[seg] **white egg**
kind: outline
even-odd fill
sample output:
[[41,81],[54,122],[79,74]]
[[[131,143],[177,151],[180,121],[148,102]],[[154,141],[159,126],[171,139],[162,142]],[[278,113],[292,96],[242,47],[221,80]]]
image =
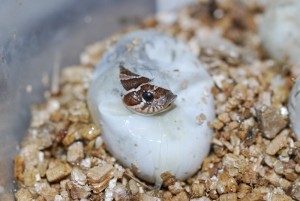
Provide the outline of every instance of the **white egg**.
[[300,63],[300,56],[299,58],[300,50],[300,13],[299,15],[300,7],[300,0],[274,0],[276,1],[271,1],[271,3],[266,10],[259,26],[259,35],[262,41],[264,47],[270,56],[277,60],[284,60],[288,59],[291,63],[299,65]]
[[[89,107],[95,122],[101,126],[103,131],[103,139],[108,149],[117,160],[124,165],[131,168],[136,175],[146,181],[160,185],[162,181],[160,175],[166,171],[170,172],[180,179],[186,179],[191,176],[199,169],[204,158],[209,152],[212,132],[207,123],[213,119],[215,114],[213,98],[211,91],[213,80],[197,58],[184,43],[156,31],[137,31],[124,36],[113,46],[107,50],[96,69],[88,94]],[[127,91],[122,87],[119,77],[121,62],[130,72],[149,78],[154,85],[168,89],[177,95],[173,108],[165,112],[150,116],[141,115],[128,110],[122,102],[122,95]]]
[[288,106],[290,120],[292,124],[293,131],[294,131],[298,139],[300,138],[300,77],[298,77],[294,84],[294,85],[290,94]]

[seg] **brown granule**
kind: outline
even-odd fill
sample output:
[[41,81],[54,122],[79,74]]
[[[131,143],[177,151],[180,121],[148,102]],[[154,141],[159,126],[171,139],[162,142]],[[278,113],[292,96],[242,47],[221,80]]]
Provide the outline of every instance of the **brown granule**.
[[[37,200],[56,201],[79,200],[129,200],[156,201],[160,200],[173,201],[178,200],[209,201],[214,200],[227,201],[231,200],[248,201],[262,200],[281,201],[300,200],[300,141],[296,141],[294,134],[291,130],[287,116],[280,111],[286,111],[287,101],[293,78],[288,65],[276,63],[268,58],[261,48],[260,41],[256,33],[257,22],[264,8],[258,1],[246,1],[236,0],[215,1],[201,0],[194,5],[186,7],[175,13],[161,14],[146,19],[144,23],[137,27],[131,27],[122,33],[117,33],[106,40],[89,45],[80,56],[81,64],[64,68],[59,79],[59,90],[49,96],[45,103],[33,106],[31,125],[21,145],[21,151],[15,158],[14,174],[19,188],[15,194],[17,201]],[[130,169],[122,167],[106,150],[101,136],[101,131],[92,121],[87,107],[86,96],[93,70],[106,49],[113,44],[126,32],[143,28],[154,28],[186,42],[204,65],[213,78],[215,85],[212,90],[215,102],[216,118],[210,125],[214,130],[211,153],[204,159],[202,166],[197,173],[186,181],[179,181],[171,174],[167,172],[161,175],[164,182],[162,188],[158,190],[136,178]],[[200,124],[206,119],[199,111],[199,116],[193,120]]]
[[[51,182],[56,182],[61,180],[66,177],[70,174],[72,169],[71,168],[67,163],[61,163],[53,165],[53,167],[49,167],[46,172],[46,176],[48,181]],[[30,172],[34,172],[32,168],[30,171]],[[24,176],[25,178],[27,177],[25,176]]]

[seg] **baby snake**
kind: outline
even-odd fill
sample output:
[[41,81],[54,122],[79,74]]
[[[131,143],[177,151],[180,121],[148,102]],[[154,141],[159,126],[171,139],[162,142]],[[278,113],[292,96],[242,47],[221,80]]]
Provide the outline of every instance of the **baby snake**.
[[153,115],[169,110],[172,106],[177,96],[177,95],[173,94],[170,90],[151,84],[152,80],[148,78],[134,73],[130,71],[121,63],[119,67],[120,69],[119,79],[123,87],[126,91],[126,93],[122,95],[122,99],[125,106],[130,110],[136,113],[143,115]]

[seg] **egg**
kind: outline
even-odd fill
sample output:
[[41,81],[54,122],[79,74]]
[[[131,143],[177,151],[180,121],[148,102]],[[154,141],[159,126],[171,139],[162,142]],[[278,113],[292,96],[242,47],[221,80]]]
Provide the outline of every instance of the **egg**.
[[265,49],[270,56],[276,60],[283,61],[288,60],[292,63],[298,65],[300,64],[300,31],[299,27],[300,23],[300,17],[299,13],[300,7],[300,0],[276,0],[274,1],[270,1],[270,5],[267,7],[259,25],[259,35],[261,39],[263,45]]
[[293,87],[290,93],[290,95],[288,104],[289,116],[292,126],[292,128],[296,135],[299,140],[300,136],[300,97],[300,77],[298,77],[295,82]]
[[170,172],[179,179],[184,180],[193,175],[201,166],[202,161],[208,154],[212,137],[212,131],[208,124],[215,116],[214,102],[211,90],[214,82],[203,65],[184,43],[162,33],[152,30],[145,30],[130,33],[124,36],[114,45],[105,52],[94,73],[88,94],[88,105],[94,120],[103,130],[103,140],[109,152],[123,165],[130,168],[136,176],[146,181],[158,185],[162,185],[161,173]]

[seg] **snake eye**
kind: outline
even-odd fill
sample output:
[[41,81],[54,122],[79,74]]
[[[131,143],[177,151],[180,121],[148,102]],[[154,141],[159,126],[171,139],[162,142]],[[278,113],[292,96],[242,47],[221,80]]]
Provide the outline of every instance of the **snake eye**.
[[150,92],[146,91],[148,92],[144,92],[142,95],[143,99],[148,102],[152,101],[154,99],[154,95]]

